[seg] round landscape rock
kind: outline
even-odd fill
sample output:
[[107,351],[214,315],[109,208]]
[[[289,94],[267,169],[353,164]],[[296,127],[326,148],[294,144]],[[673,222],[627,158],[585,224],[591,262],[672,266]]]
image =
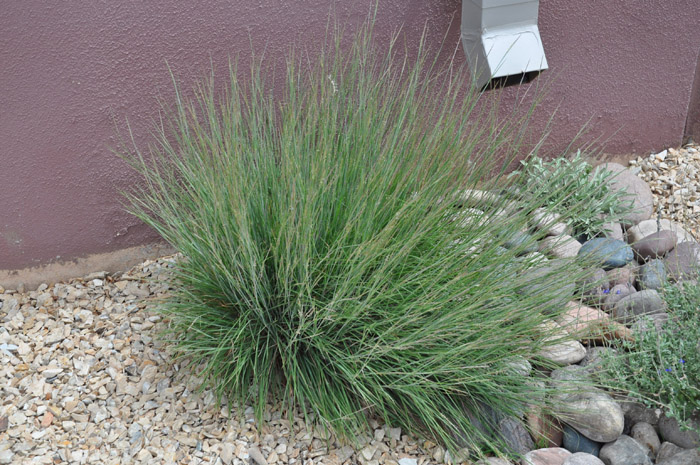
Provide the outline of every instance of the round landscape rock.
[[649,454],[652,458],[655,457],[659,450],[661,442],[657,433],[653,426],[651,424],[644,422],[637,422],[631,429],[630,436],[643,446],[649,450]]
[[622,284],[627,285],[634,287],[636,280],[636,274],[638,270],[638,267],[636,263],[633,262],[623,267],[617,268],[609,270],[606,272],[608,276],[609,284],[611,287]]
[[565,460],[562,465],[605,465],[599,458],[593,455],[586,453],[581,452],[577,452],[572,455]]
[[608,186],[612,192],[624,192],[623,200],[632,202],[632,210],[623,217],[621,222],[628,226],[635,225],[642,221],[649,219],[652,215],[653,211],[653,195],[651,190],[645,181],[636,176],[632,171],[617,163],[606,163],[599,166],[597,169],[606,169],[615,173],[609,180]]
[[603,444],[589,439],[568,425],[564,425],[563,432],[563,447],[573,453],[585,453],[597,457]]
[[666,309],[666,305],[656,290],[642,290],[631,294],[617,302],[612,309],[612,313],[615,320],[625,324],[632,324],[638,317],[642,315],[663,313]]
[[620,407],[610,395],[600,391],[582,389],[565,397],[567,408],[566,412],[561,412],[557,415],[566,423],[591,440],[604,443],[616,440],[622,433],[624,426],[624,415]]
[[541,252],[556,258],[569,258],[576,257],[582,245],[570,235],[562,234],[563,235],[549,236],[541,240],[539,248]]
[[607,311],[611,311],[618,302],[629,295],[638,292],[632,285],[626,284],[619,284],[612,287],[607,294],[603,301],[603,308]]
[[694,242],[694,237],[679,224],[666,219],[662,219],[657,223],[657,219],[650,219],[641,222],[638,224],[626,230],[627,239],[631,243],[639,242],[645,237],[657,232],[660,230],[670,230],[676,234],[678,244],[685,242]]
[[631,245],[637,257],[640,261],[662,257],[676,246],[677,240],[677,236],[674,232],[667,230],[661,230],[643,238],[637,242],[635,242]]
[[693,279],[697,279],[699,275],[700,265],[700,244],[693,242],[684,242],[679,244],[664,258],[664,263],[670,280],[679,281]]
[[646,449],[634,439],[626,435],[621,435],[618,439],[613,442],[604,445],[601,449],[599,457],[606,465],[652,465],[652,460],[648,457]]
[[598,263],[605,269],[610,269],[622,267],[634,259],[634,253],[631,247],[623,241],[610,238],[593,238],[583,244],[578,253],[579,257],[591,259]]
[[523,458],[521,462],[522,465],[562,465],[566,459],[572,455],[570,452],[562,448],[545,448],[543,449],[539,449],[528,452]]
[[659,259],[652,259],[640,267],[638,282],[641,289],[648,289],[659,290],[667,283],[667,274],[664,262]]
[[670,442],[684,448],[700,448],[700,436],[697,432],[697,429],[700,429],[700,413],[697,413],[690,418],[689,422],[695,430],[681,430],[678,421],[665,415],[660,418],[658,424],[661,437],[666,441]]
[[679,452],[675,454],[670,457],[656,462],[656,465],[700,465],[700,450],[696,449],[684,449]]

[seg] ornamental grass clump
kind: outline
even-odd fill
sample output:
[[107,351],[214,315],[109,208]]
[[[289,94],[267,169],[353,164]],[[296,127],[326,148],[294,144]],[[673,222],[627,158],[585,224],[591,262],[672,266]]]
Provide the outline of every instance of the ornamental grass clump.
[[524,358],[543,368],[551,365],[538,354],[562,339],[541,324],[562,310],[560,288],[575,278],[579,268],[567,260],[552,262],[534,277],[530,274],[542,261],[524,253],[540,236],[532,235],[511,250],[502,247],[508,238],[528,228],[527,211],[546,206],[538,198],[524,199],[522,205],[508,204],[492,193],[508,185],[501,172],[522,144],[530,108],[501,119],[495,103],[483,101],[465,71],[452,64],[442,68],[429,59],[423,41],[413,61],[394,42],[387,48],[373,47],[371,28],[365,28],[346,50],[337,38],[332,50],[288,60],[285,87],[272,93],[259,61],[248,74],[231,67],[227,91],[216,93],[213,78],[198,87],[191,98],[178,89],[175,106],[164,106],[165,117],[147,151],[132,147],[123,156],[144,178],[129,196],[132,211],[183,254],[175,271],[172,294],[159,307],[168,316],[170,345],[230,406],[252,404],[259,420],[270,399],[311,412],[321,425],[351,441],[367,430],[370,415],[414,433],[432,437],[454,450],[468,445],[476,453],[484,447],[505,451],[495,430],[499,418],[521,418],[528,408],[549,409],[545,396],[532,395],[539,373],[515,369]]

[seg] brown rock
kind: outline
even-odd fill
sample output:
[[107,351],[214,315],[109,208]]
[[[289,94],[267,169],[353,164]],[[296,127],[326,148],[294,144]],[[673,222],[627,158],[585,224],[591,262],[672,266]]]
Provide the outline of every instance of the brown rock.
[[677,242],[677,236],[673,231],[665,230],[661,230],[645,237],[631,245],[639,261],[645,261],[650,259],[663,257],[675,247]]
[[563,441],[562,424],[555,418],[549,415],[544,414],[537,409],[533,408],[526,415],[527,421],[532,437],[536,444],[545,446],[550,448],[562,446]]
[[8,429],[9,423],[9,421],[8,416],[4,416],[0,417],[0,433],[4,432]]
[[636,279],[637,265],[631,263],[619,268],[614,268],[606,272],[608,277],[610,287],[618,285],[627,285],[633,287]]
[[571,301],[566,304],[566,311],[561,315],[557,321],[566,331],[573,335],[575,334],[581,340],[589,340],[600,341],[605,339],[616,338],[628,339],[632,336],[631,331],[623,325],[613,321],[604,311],[583,305],[577,302]]

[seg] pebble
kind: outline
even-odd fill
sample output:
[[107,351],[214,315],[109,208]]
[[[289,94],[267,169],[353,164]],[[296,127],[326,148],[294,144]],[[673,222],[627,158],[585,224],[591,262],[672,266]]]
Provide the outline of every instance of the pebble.
[[670,442],[662,442],[656,455],[656,462],[662,462],[668,459],[678,453],[684,450],[684,449]]

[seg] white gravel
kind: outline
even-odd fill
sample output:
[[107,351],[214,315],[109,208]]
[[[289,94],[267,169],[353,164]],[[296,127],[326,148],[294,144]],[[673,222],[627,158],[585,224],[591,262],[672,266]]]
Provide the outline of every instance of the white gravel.
[[[174,261],[172,257],[144,263],[130,272],[116,277],[98,274],[25,293],[0,289],[0,381],[0,464],[42,464],[65,463],[123,464],[132,463],[157,464],[310,464],[422,465],[443,459],[443,450],[430,442],[418,442],[400,431],[374,422],[374,436],[365,438],[357,451],[307,424],[301,412],[295,412],[293,424],[278,406],[268,406],[265,427],[255,423],[251,409],[244,406],[241,418],[235,409],[231,419],[226,406],[216,408],[212,392],[195,393],[199,381],[174,364],[155,336],[164,323],[149,308],[151,300],[168,292],[167,271]],[[145,279],[154,275],[158,284],[148,284]]]
[[661,218],[669,219],[685,225],[685,229],[689,230],[696,239],[700,239],[700,146],[696,144],[690,144],[680,148],[669,148],[660,152],[637,158],[629,163],[634,172],[649,185],[653,193],[655,213],[660,213]]

